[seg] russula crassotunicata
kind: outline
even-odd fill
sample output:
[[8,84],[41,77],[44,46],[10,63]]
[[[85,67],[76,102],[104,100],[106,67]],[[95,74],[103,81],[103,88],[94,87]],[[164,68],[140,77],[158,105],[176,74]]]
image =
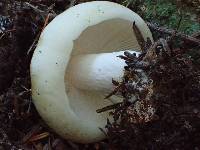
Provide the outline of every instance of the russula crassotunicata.
[[112,78],[118,80],[123,74],[124,61],[115,56],[121,55],[123,50],[132,49],[136,49],[141,50],[132,28],[133,21],[134,22],[145,40],[148,36],[152,41],[152,36],[150,31],[145,23],[137,14],[125,7],[115,3],[104,1],[94,1],[80,4],[70,8],[55,18],[44,30],[41,35],[32,59],[31,66],[32,95],[34,103],[39,113],[49,126],[55,130],[58,134],[67,139],[82,143],[88,143],[97,141],[106,137],[99,128],[104,128],[108,114],[107,112],[97,114],[96,110],[105,106],[112,104],[115,99],[107,100],[104,99],[105,95],[112,90]]

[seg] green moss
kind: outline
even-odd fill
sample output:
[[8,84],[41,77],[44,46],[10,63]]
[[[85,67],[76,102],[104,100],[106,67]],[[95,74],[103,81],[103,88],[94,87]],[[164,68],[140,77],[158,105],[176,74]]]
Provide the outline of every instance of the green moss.
[[200,25],[197,21],[196,19],[198,15],[191,11],[191,8],[187,8],[184,4],[184,6],[180,5],[177,5],[175,1],[171,0],[144,0],[125,0],[124,2],[123,0],[123,5],[130,7],[133,10],[139,14],[147,21],[154,22],[159,24],[170,28],[177,29],[185,33],[190,34],[196,31],[200,30]]

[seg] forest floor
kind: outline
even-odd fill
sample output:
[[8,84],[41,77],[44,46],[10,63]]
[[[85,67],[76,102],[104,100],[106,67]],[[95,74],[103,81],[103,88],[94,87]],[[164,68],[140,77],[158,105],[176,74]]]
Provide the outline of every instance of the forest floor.
[[[86,2],[85,0],[31,0],[27,1],[13,0],[0,0],[0,150],[17,150],[22,149],[29,150],[68,150],[109,149],[134,149],[138,150],[143,149],[191,149],[200,150],[200,67],[200,6],[200,1],[196,0],[187,1],[183,0],[172,1],[162,0],[156,0],[152,1],[148,0],[117,0],[113,1],[128,7],[139,14],[144,20],[148,22],[154,36],[155,41],[161,39],[167,39],[170,34],[171,40],[167,42],[167,48],[162,45],[166,50],[169,46],[173,54],[163,65],[169,69],[164,70],[164,74],[158,74],[163,77],[162,80],[156,78],[158,71],[154,69],[153,76],[151,76],[165,91],[161,91],[157,90],[163,100],[156,105],[157,109],[156,116],[151,123],[144,123],[141,125],[135,125],[128,121],[122,123],[127,125],[119,125],[121,129],[108,122],[107,126],[108,130],[108,139],[97,143],[87,144],[79,144],[69,141],[63,139],[52,131],[41,118],[37,112],[32,102],[31,95],[30,70],[29,69],[31,58],[38,40],[40,34],[45,26],[56,16],[75,4]],[[114,110],[114,114],[121,109],[127,108],[127,105],[122,105]],[[153,26],[161,25],[160,31]],[[168,82],[160,84],[164,80]],[[168,88],[175,89],[170,91]],[[167,91],[171,93],[166,95]],[[176,79],[172,78],[177,75]],[[168,76],[164,76],[166,72]]]

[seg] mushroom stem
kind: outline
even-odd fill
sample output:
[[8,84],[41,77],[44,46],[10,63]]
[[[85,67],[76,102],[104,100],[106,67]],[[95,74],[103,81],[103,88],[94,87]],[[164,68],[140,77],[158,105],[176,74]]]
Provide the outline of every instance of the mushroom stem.
[[[124,71],[125,61],[118,57],[116,56],[123,55],[125,51],[121,51],[119,52],[104,53],[96,54],[85,54],[79,55],[72,57],[71,62],[70,68],[71,72],[70,76],[72,83],[76,88],[84,90],[92,91],[96,91],[106,93],[111,92],[113,89],[112,79],[119,81],[123,75]],[[134,53],[138,56],[140,52],[133,51],[129,51],[129,52]]]

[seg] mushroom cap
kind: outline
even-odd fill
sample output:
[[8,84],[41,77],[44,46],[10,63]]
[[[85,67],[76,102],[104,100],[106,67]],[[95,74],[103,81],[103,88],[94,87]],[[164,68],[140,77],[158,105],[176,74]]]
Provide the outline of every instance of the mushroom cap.
[[108,114],[107,112],[98,114],[97,115],[96,110],[112,103],[108,100],[104,100],[104,94],[96,92],[80,90],[74,87],[73,88],[73,83],[70,79],[70,58],[76,55],[83,54],[91,54],[104,53],[124,50],[129,49],[136,49],[141,50],[132,28],[132,24],[134,21],[145,40],[148,36],[153,41],[151,33],[144,21],[135,13],[129,9],[116,3],[104,1],[94,1],[92,2],[83,3],[70,8],[58,16],[52,21],[48,25],[41,34],[37,47],[34,52],[31,63],[31,72],[32,94],[33,101],[39,113],[49,126],[55,130],[58,134],[67,139],[82,143],[88,143],[98,141],[105,138],[105,136],[99,128],[104,128]]

